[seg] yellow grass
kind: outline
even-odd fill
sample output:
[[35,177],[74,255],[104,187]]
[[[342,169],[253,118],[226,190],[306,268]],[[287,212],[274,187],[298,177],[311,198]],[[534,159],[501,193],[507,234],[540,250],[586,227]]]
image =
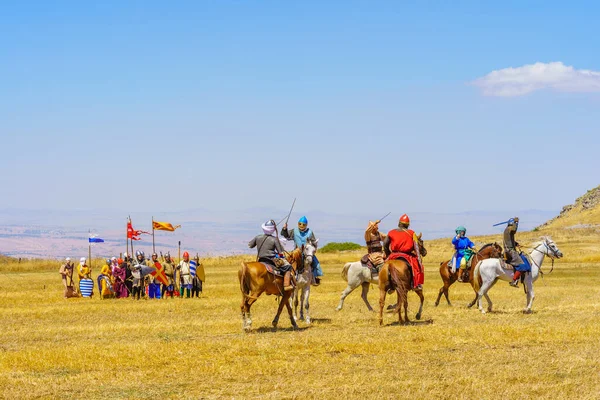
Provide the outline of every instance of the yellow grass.
[[[368,313],[357,291],[348,297],[343,311],[335,312],[341,291],[346,287],[339,274],[344,261],[356,260],[361,252],[321,255],[326,277],[322,286],[312,289],[311,312],[314,322],[309,328],[301,322],[299,331],[292,331],[287,316],[281,318],[279,331],[273,331],[270,324],[277,304],[274,297],[262,296],[253,307],[254,331],[249,334],[242,333],[239,312],[240,297],[236,273],[242,257],[203,259],[207,276],[205,292],[200,299],[135,300],[63,299],[57,262],[0,266],[0,391],[4,398],[133,398],[273,398],[423,398],[542,398],[598,398],[600,391],[600,271],[598,267],[600,237],[594,231],[553,231],[557,244],[565,254],[552,274],[537,282],[533,316],[520,314],[525,301],[523,292],[501,282],[490,291],[497,312],[486,315],[465,307],[473,292],[467,285],[453,286],[449,292],[456,307],[432,306],[441,283],[438,273],[438,262],[451,256],[448,241],[426,242],[427,247],[424,319],[432,319],[434,324],[396,325],[397,315],[386,314],[384,327],[378,327],[376,315]],[[531,243],[538,234],[529,232],[518,237],[522,243]],[[416,295],[410,294],[410,312],[413,317],[417,307]],[[369,297],[375,307],[379,295],[373,287]]]

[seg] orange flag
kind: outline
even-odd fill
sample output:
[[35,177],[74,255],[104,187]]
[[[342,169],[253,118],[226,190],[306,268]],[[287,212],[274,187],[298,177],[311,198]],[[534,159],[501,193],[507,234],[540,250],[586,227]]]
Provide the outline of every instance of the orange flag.
[[163,222],[153,221],[153,229],[156,230],[173,231],[176,229],[181,227],[181,225],[178,225],[174,226],[171,224],[167,222]]

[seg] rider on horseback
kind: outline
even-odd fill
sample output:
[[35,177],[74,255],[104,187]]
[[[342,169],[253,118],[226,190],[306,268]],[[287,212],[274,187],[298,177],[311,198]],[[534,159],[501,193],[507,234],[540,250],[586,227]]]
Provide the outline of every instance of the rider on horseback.
[[283,284],[284,286],[284,291],[289,291],[293,290],[293,286],[291,284],[291,273],[292,267],[289,263],[283,256],[283,247],[277,235],[277,229],[274,220],[266,221],[262,226],[263,234],[255,237],[248,244],[249,248],[253,248],[257,247],[257,261],[276,266],[280,271],[284,272]]
[[[464,282],[463,276],[467,270],[467,266],[468,256],[467,249],[475,250],[475,245],[466,235],[466,228],[462,226],[458,226],[455,231],[456,235],[453,239],[452,242],[456,251],[453,260],[452,269],[452,273],[456,272],[457,265],[461,271],[459,271],[458,282]],[[467,277],[468,280],[468,274]]]
[[414,231],[409,229],[410,221],[408,216],[404,213],[399,220],[398,228],[390,231],[384,241],[384,248],[387,260],[391,260],[399,258],[404,258],[411,266],[413,274],[413,288],[415,291],[422,290],[422,285],[424,282],[424,277],[422,265],[421,266],[417,245],[418,239]]
[[522,272],[527,272],[531,270],[529,264],[525,263],[519,252],[515,249],[519,246],[519,243],[515,241],[515,234],[518,229],[519,217],[514,217],[509,220],[507,226],[504,231],[504,243],[506,259],[507,263],[513,266],[515,269],[513,281],[509,284],[514,287],[518,287],[518,281]]
[[371,272],[376,274],[385,261],[385,255],[383,251],[383,242],[388,235],[379,232],[379,227],[380,219],[374,222],[370,221],[365,233],[365,237],[368,253],[365,260],[360,260],[370,262],[373,267]]
[[[308,219],[304,216],[298,220],[298,229],[293,229],[289,232],[288,229],[287,224],[284,224],[281,234],[285,239],[294,240],[297,248],[301,248],[308,241],[313,247],[317,248],[317,240],[314,234],[310,228],[308,228]],[[320,284],[320,280],[323,274],[320,264],[316,256],[314,254],[313,257],[311,267],[315,281],[314,285],[317,286]]]

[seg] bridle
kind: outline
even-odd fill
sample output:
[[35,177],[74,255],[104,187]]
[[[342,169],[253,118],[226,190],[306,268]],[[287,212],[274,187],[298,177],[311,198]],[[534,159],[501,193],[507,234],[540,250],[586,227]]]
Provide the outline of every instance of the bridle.
[[[548,256],[552,261],[552,263],[551,270],[547,273],[549,274],[553,271],[554,265],[554,261],[559,258],[558,251],[559,250],[555,250],[548,244],[547,239],[544,239],[542,243],[552,254],[538,250],[536,246],[533,250]],[[542,277],[544,274],[543,270],[542,272],[541,266],[536,263],[532,258],[531,260],[538,268]]]

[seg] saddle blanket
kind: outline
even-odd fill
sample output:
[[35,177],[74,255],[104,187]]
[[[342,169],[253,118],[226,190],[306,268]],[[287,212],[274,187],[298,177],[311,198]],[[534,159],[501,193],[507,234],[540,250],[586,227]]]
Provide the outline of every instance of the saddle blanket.
[[272,265],[265,262],[261,262],[261,264],[263,264],[269,273],[279,277],[283,277],[285,273],[276,268]]

